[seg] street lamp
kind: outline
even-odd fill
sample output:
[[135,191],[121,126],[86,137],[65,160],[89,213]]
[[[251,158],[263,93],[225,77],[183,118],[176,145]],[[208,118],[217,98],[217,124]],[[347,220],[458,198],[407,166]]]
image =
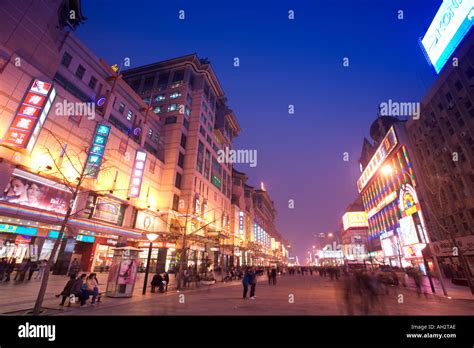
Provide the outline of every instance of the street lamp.
[[146,268],[144,281],[143,290],[142,294],[145,295],[146,291],[147,284],[148,278],[149,269],[151,260],[151,256],[153,243],[158,237],[158,234],[154,233],[146,233],[146,236],[150,243],[149,244],[149,250],[148,255]]

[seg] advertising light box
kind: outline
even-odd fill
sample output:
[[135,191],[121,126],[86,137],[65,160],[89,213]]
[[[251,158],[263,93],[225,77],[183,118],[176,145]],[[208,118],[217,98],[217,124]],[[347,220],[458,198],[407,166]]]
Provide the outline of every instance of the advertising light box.
[[361,211],[362,212],[348,212],[343,215],[343,225],[344,231],[348,230],[350,228],[361,228],[368,227],[367,217],[365,212]]
[[444,0],[441,5],[425,35],[421,41],[421,45],[429,63],[433,66],[437,74],[439,73],[450,57],[471,28],[474,22],[474,4],[473,0]]

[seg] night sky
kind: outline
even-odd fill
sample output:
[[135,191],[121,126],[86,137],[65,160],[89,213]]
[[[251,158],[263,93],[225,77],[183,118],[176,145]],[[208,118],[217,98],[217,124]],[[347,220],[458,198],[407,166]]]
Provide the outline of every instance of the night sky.
[[[97,55],[111,64],[118,63],[125,57],[130,57],[132,67],[193,53],[209,58],[242,128],[242,132],[235,141],[235,149],[258,149],[258,166],[236,165],[237,169],[250,175],[250,184],[257,186],[263,181],[278,210],[277,224],[279,231],[294,244],[293,250],[301,262],[314,241],[313,234],[338,230],[341,217],[347,205],[357,197],[356,181],[360,173],[358,163],[363,137],[368,135],[370,125],[375,118],[380,103],[390,99],[398,101],[420,101],[436,77],[422,54],[418,41],[427,29],[440,5],[441,0],[333,0],[249,1],[245,0],[129,1],[122,0],[83,1],[83,11],[88,20],[77,31],[77,35]],[[288,115],[288,104],[295,105],[295,115]],[[178,10],[185,10],[185,20],[178,20]],[[288,20],[288,10],[295,10],[295,20]],[[350,67],[343,67],[343,57],[349,57]],[[240,58],[240,67],[233,67],[234,57]],[[289,199],[295,200],[295,209],[288,209]],[[343,152],[349,152],[349,162],[343,161]],[[403,10],[404,20],[397,19],[399,10]]]

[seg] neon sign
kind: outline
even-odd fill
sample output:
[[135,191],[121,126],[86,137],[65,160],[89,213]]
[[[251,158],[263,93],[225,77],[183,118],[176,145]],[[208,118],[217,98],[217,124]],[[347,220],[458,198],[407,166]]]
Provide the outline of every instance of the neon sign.
[[56,95],[56,91],[52,84],[35,79],[30,86],[21,102],[13,119],[6,133],[3,138],[2,143],[7,146],[19,149],[26,149],[27,152],[31,152],[38,137]]
[[405,184],[402,188],[400,192],[399,205],[403,217],[412,215],[420,210],[418,199],[416,193],[414,189],[411,185]]
[[392,126],[377,149],[374,155],[358,180],[357,185],[360,193],[375,173],[384,161],[397,145],[398,141],[393,127]]
[[129,189],[129,197],[135,198],[139,196],[144,172],[147,154],[144,150],[137,150],[131,178]]
[[474,7],[472,0],[444,0],[434,18],[433,21],[421,41],[421,45],[428,61],[434,68],[437,74],[439,73],[457,47],[473,25]]
[[365,212],[348,212],[343,215],[342,221],[343,219],[343,225],[344,231],[348,230],[350,228],[364,227],[368,227],[367,217]]
[[91,149],[88,156],[86,164],[85,176],[96,178],[100,170],[100,168],[104,155],[106,146],[110,132],[110,126],[102,124],[98,124],[95,131],[92,144]]

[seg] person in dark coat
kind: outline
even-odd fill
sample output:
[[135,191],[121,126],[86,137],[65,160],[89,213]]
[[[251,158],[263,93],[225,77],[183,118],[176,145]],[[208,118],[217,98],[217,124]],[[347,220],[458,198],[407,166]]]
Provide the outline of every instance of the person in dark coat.
[[13,258],[8,264],[6,268],[6,277],[5,281],[7,282],[11,280],[10,279],[11,274],[14,270],[16,266],[16,258]]
[[0,281],[3,280],[4,274],[5,274],[8,267],[8,263],[6,258],[5,257],[1,259],[0,264]]
[[67,298],[71,295],[73,287],[76,282],[76,277],[74,276],[70,276],[70,278],[68,282],[66,284],[62,292],[58,295],[55,296],[59,297],[60,295],[62,296],[62,300],[61,301],[60,306],[63,306]]
[[170,282],[169,274],[165,271],[163,274],[163,279],[166,283],[165,286],[165,290],[167,293],[168,288],[169,280]]
[[249,282],[250,286],[250,299],[252,299],[252,300],[256,298],[255,293],[256,286],[257,282],[256,273],[252,267],[250,271],[250,278]]
[[247,297],[248,287],[250,284],[250,277],[251,279],[250,272],[250,267],[248,267],[245,271],[242,281],[243,287],[243,299],[246,299]]
[[29,269],[28,280],[31,280],[31,278],[34,272],[37,271],[38,267],[38,262],[31,260],[30,259],[29,265]]
[[77,278],[73,284],[70,292],[70,296],[72,294],[76,297],[81,301],[82,301],[83,295],[83,287],[87,275],[86,274],[82,274],[81,277]]
[[159,292],[164,292],[163,280],[162,276],[158,273],[156,273],[153,277],[152,281],[151,282],[151,292],[153,293],[155,292],[155,288],[157,287],[159,288]]
[[277,272],[276,268],[272,268],[271,273],[272,284],[275,285],[276,285]]

